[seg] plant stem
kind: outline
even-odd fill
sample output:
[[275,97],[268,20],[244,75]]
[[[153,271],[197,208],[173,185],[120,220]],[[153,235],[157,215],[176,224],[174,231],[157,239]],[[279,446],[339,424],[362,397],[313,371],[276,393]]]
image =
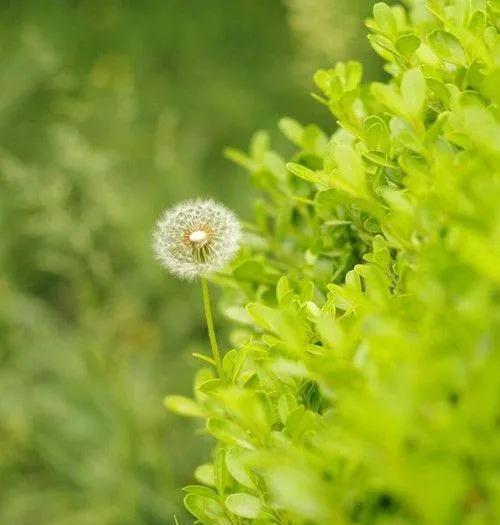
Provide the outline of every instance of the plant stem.
[[216,367],[220,378],[223,374],[222,363],[215,333],[212,314],[211,305],[207,281],[204,277],[200,277],[204,307],[205,316],[206,320],[209,338],[212,352]]

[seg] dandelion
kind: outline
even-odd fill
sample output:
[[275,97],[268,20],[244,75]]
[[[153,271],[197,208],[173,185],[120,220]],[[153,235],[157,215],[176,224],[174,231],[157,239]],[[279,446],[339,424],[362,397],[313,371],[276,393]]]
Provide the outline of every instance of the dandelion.
[[165,268],[177,277],[189,280],[218,271],[226,265],[234,256],[237,250],[240,237],[240,226],[235,214],[224,206],[211,200],[195,200],[180,203],[171,209],[165,211],[157,223],[154,235],[154,250],[157,258]]
[[224,206],[209,199],[185,201],[166,211],[157,222],[153,237],[153,246],[156,257],[169,272],[182,279],[191,280],[199,278],[201,284],[206,320],[213,356],[213,363],[222,375],[222,366],[214,329],[207,282],[205,276],[222,269],[236,254],[241,233],[239,222],[235,214]]

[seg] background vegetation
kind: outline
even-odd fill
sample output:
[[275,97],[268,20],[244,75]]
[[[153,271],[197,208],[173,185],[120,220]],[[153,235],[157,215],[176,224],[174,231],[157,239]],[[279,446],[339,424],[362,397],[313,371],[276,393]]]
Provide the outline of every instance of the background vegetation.
[[193,468],[206,455],[184,421],[165,414],[161,402],[165,392],[188,392],[194,365],[191,352],[206,347],[197,289],[170,279],[151,259],[150,232],[160,210],[181,198],[211,194],[247,215],[249,183],[220,155],[225,144],[242,145],[255,128],[272,128],[284,113],[333,127],[324,110],[308,96],[313,70],[342,58],[365,57],[367,48],[360,26],[372,3],[319,0],[197,2],[193,0],[131,2],[93,0],[40,2],[24,0],[0,4],[0,142],[0,385],[0,522],[16,525],[155,525],[169,523],[180,508],[179,486],[190,482]]

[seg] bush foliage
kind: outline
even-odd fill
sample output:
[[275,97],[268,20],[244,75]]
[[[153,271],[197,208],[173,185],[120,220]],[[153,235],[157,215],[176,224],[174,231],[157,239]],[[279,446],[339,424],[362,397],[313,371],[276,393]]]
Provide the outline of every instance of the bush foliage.
[[215,440],[212,461],[199,467],[194,475],[200,484],[186,487],[185,506],[202,524],[320,524],[430,524],[491,524],[500,522],[499,334],[500,236],[500,116],[498,107],[500,88],[500,3],[496,0],[436,0],[413,3],[410,10],[376,3],[368,25],[372,47],[386,61],[387,83],[361,84],[362,65],[350,61],[316,73],[317,97],[332,113],[339,127],[331,136],[314,125],[304,126],[286,117],[278,126],[296,149],[288,162],[270,147],[267,134],[260,132],[253,137],[248,154],[229,149],[227,156],[246,168],[262,193],[237,260],[225,274],[212,278],[225,289],[221,308],[235,325],[221,378],[210,367],[198,370],[193,399],[169,395],[165,404],[176,413],[206,419],[206,430]]

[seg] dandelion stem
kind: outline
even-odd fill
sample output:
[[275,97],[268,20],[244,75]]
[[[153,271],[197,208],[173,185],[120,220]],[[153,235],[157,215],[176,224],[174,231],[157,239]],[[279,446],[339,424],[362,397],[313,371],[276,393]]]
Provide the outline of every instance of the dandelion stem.
[[223,374],[222,363],[215,333],[212,314],[211,305],[207,281],[204,277],[200,277],[204,307],[205,316],[207,325],[208,332],[211,348],[217,370],[221,378]]

